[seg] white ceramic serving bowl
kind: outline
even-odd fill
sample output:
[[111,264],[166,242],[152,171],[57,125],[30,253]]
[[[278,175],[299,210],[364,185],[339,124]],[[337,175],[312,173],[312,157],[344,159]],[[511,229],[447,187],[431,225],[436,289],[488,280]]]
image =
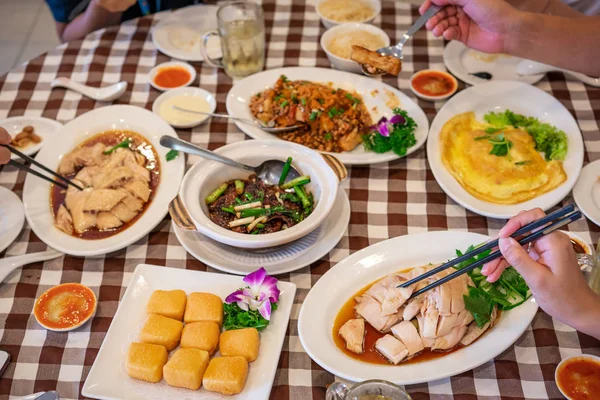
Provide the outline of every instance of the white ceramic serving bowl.
[[188,86],[195,82],[197,75],[195,69],[189,64],[185,62],[177,61],[170,61],[158,65],[151,69],[148,75],[148,81],[151,86],[160,91],[164,91],[171,90],[177,88],[170,88],[161,86],[155,83],[154,79],[157,74],[159,70],[168,67],[180,67],[186,69],[190,74],[190,78],[186,84],[179,86],[179,88]]
[[[565,363],[574,359],[587,360],[598,362],[600,362],[600,357],[594,355],[588,354],[582,354],[578,355],[570,356],[564,359],[560,362],[555,370],[555,381],[559,390],[564,397],[568,399],[571,399],[563,390],[558,383],[557,377],[558,379],[558,373],[561,369],[561,366],[565,364]],[[593,393],[590,395],[594,395]]]
[[[340,180],[332,168],[321,154],[304,146],[284,141],[253,140],[234,143],[220,148],[215,152],[245,164],[256,166],[267,160],[276,159],[284,161],[289,157],[293,158],[293,165],[301,174],[310,176],[311,180],[306,189],[314,194],[316,205],[313,211],[305,220],[290,228],[270,234],[252,235],[233,232],[217,225],[208,217],[208,208],[204,201],[207,196],[223,183],[233,179],[245,179],[252,174],[246,171],[227,166],[214,161],[202,160],[194,165],[186,174],[182,182],[178,198],[171,205],[170,210],[173,220],[181,227],[188,230],[195,230],[219,242],[236,247],[254,249],[267,248],[282,245],[303,237],[318,227],[324,220],[331,210],[336,198]],[[184,219],[192,222],[187,226],[181,223],[181,217],[174,212],[174,204],[177,200],[184,212]]]
[[[316,4],[315,3],[315,8],[316,12],[325,28],[331,28],[331,27],[345,23],[346,22],[341,22],[330,19],[322,15],[319,9],[319,5],[325,0],[318,0]],[[351,21],[351,23],[369,23],[373,21],[381,12],[381,4],[380,0],[363,0],[373,6],[374,11],[373,15],[366,19],[359,21]],[[353,1],[349,0],[347,1]]]
[[97,256],[119,250],[128,246],[146,235],[162,221],[168,210],[169,203],[177,194],[185,166],[185,158],[182,153],[174,160],[167,162],[166,155],[169,149],[160,145],[159,140],[162,135],[177,137],[176,132],[163,120],[146,109],[129,105],[113,105],[98,108],[83,114],[67,123],[57,134],[60,140],[49,140],[34,159],[52,170],[56,171],[63,156],[91,137],[99,133],[115,129],[131,130],[145,137],[153,146],[160,159],[160,167],[161,179],[153,199],[139,219],[125,230],[107,238],[94,240],[87,240],[66,234],[54,226],[54,217],[49,204],[50,183],[31,174],[27,175],[23,190],[23,200],[26,218],[35,234],[45,243],[60,252],[76,256]]
[[[448,72],[438,70],[427,69],[416,72],[412,76],[410,82],[411,83],[410,87],[412,92],[418,97],[424,100],[431,101],[439,101],[444,100],[450,97],[455,94],[458,88],[458,83],[455,77]],[[453,85],[453,90],[448,93],[444,95],[438,96],[431,96],[421,93],[414,88],[413,84],[413,80],[417,77],[423,74],[433,72],[439,73],[443,75],[452,81]]]
[[166,91],[155,100],[152,107],[152,111],[157,115],[162,118],[173,127],[183,129],[192,128],[208,121],[210,117],[206,116],[198,115],[195,121],[187,123],[176,123],[168,121],[161,116],[160,109],[161,105],[166,101],[174,97],[181,96],[200,97],[206,100],[211,108],[205,112],[213,113],[215,112],[217,104],[214,96],[209,92],[203,89],[194,87],[182,87],[174,89]]
[[327,30],[321,37],[320,42],[320,46],[325,52],[332,66],[336,69],[349,72],[361,73],[361,66],[357,63],[349,59],[343,58],[332,53],[329,49],[332,40],[339,35],[343,35],[352,31],[366,31],[380,37],[384,42],[382,47],[386,47],[390,46],[390,38],[383,30],[373,25],[362,23],[344,23],[342,24],[336,25]]

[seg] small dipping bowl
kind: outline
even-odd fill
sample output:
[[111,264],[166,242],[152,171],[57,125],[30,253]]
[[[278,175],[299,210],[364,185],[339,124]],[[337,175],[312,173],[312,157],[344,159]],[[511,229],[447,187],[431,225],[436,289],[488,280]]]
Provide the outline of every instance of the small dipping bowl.
[[214,113],[216,109],[217,104],[214,96],[204,89],[192,87],[184,87],[170,90],[169,90],[160,95],[153,103],[152,111],[172,126],[176,128],[186,129],[197,126],[207,121],[211,117],[175,110],[172,106],[178,106],[182,108],[210,113]]
[[33,312],[36,319],[41,326],[51,331],[64,332],[76,329],[84,324],[94,316],[97,308],[97,299],[95,293],[87,286],[77,283],[66,283],[51,288],[46,291],[36,300]]
[[574,250],[578,253],[593,255],[592,247],[580,236],[572,232],[568,231],[561,230],[561,232],[568,236],[572,243]]
[[149,72],[148,79],[151,86],[160,91],[165,91],[181,87],[189,86],[191,84],[195,81],[197,75],[195,69],[188,63],[177,61],[172,61],[157,65]]
[[342,37],[353,31],[357,31],[368,32],[377,36],[381,39],[382,44],[376,48],[387,47],[390,45],[390,38],[383,30],[373,25],[361,23],[345,23],[334,26],[326,31],[321,37],[320,42],[320,46],[325,52],[332,66],[336,69],[349,72],[358,73],[362,73],[362,68],[360,64],[348,58],[344,58],[332,53],[330,50],[330,45],[336,37]]
[[[445,100],[454,94],[458,88],[458,83],[455,77],[445,71],[435,70],[421,70],[412,75],[410,82],[410,86],[413,93],[418,97],[424,100],[435,101]],[[436,90],[439,86],[442,90],[433,91],[428,89],[436,88]],[[439,95],[435,93],[439,91]]]
[[[555,381],[560,392],[568,399],[573,400],[585,398],[594,399],[600,398],[600,383],[596,380],[595,387],[599,391],[592,393],[588,393],[588,397],[578,396],[580,397],[573,396],[568,387],[564,386],[568,384],[567,380],[572,380],[587,381],[590,375],[600,380],[600,357],[592,355],[585,354],[568,357],[562,360],[558,365],[555,371]],[[574,363],[581,364],[582,361],[589,365],[585,369],[588,375],[587,377],[580,372],[584,371],[574,371],[570,373],[565,369],[574,364]]]

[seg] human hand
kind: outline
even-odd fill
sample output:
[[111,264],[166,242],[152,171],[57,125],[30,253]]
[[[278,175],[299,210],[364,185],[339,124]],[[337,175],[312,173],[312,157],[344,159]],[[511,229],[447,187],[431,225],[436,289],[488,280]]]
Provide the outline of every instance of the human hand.
[[101,7],[113,13],[125,11],[135,4],[137,0],[95,0],[95,3]]
[[569,238],[565,234],[556,231],[533,242],[528,252],[519,245],[516,240],[510,237],[515,231],[528,224],[545,216],[544,212],[540,208],[522,212],[509,220],[499,233],[499,249],[504,257],[486,264],[482,269],[482,273],[491,282],[497,281],[504,270],[511,264],[521,274],[529,286],[537,303],[545,312],[559,320],[579,330],[600,338],[600,325],[597,320],[600,313],[600,297],[591,290],[579,268],[576,256]]
[[[0,165],[3,165],[8,163],[11,157],[11,155],[10,151],[6,148],[2,146],[0,146]],[[4,144],[8,144],[11,142],[12,138],[5,129],[1,128],[0,129],[0,145]]]
[[435,37],[443,36],[445,40],[457,40],[463,43],[468,47],[488,53],[500,53],[505,52],[505,42],[507,34],[511,32],[511,26],[517,19],[518,11],[503,0],[426,0],[424,4],[420,7],[419,11],[422,15],[433,3],[440,6],[446,6],[426,23],[426,29],[431,30]]

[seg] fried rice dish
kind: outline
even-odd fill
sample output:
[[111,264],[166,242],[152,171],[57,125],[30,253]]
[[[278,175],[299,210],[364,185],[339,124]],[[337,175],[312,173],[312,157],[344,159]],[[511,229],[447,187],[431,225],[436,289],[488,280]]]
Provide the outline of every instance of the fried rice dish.
[[362,142],[362,136],[368,133],[373,123],[360,95],[338,88],[319,83],[301,80],[295,81],[288,80],[285,76],[281,76],[272,88],[264,91],[253,96],[250,103],[250,111],[255,118],[270,127],[287,127],[296,125],[300,126],[298,130],[278,134],[281,139],[301,144],[320,151],[337,152],[351,151]]

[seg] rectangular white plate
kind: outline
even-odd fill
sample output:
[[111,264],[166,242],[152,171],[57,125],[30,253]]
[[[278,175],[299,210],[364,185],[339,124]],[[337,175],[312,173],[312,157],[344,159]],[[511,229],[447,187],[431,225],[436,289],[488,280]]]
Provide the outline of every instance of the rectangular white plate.
[[236,396],[223,396],[201,389],[197,391],[174,388],[167,385],[164,380],[156,384],[149,383],[130,378],[126,373],[124,364],[129,344],[137,339],[138,334],[147,316],[145,309],[152,292],[158,289],[167,290],[180,289],[188,292],[211,292],[224,299],[230,293],[245,285],[242,281],[242,277],[222,274],[178,269],[143,264],[137,266],[89,374],[82,389],[82,395],[98,399],[152,400],[157,399],[196,399],[208,400],[225,398],[230,399],[268,399],[274,379],[286,331],[297,286],[291,283],[278,281],[278,287],[281,292],[277,310],[273,312],[270,324],[260,335],[261,340],[259,358],[250,365],[248,378],[243,392]]

